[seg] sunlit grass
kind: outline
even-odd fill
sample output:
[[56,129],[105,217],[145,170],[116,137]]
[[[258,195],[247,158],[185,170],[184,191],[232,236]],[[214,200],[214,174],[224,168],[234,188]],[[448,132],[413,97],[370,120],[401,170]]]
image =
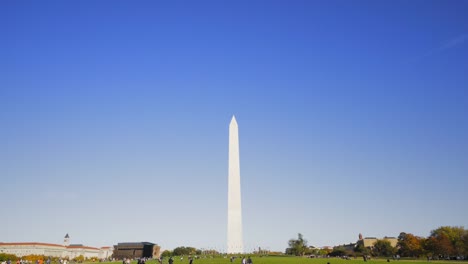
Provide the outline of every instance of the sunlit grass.
[[[264,257],[252,256],[253,264],[381,264],[388,263],[386,258],[372,259],[364,262],[362,258],[359,258],[347,260],[339,258],[312,258],[273,256]],[[210,257],[206,258],[202,257],[193,261],[193,264],[241,264],[242,258],[237,258],[231,263],[229,258],[217,257],[212,258]],[[439,264],[462,263],[467,263],[467,261],[432,261],[428,262],[426,259],[422,258],[418,260],[404,260],[396,261],[390,258],[390,263],[397,264],[413,264],[417,263],[426,264]],[[179,257],[174,257],[174,264],[189,264],[189,260],[185,256],[182,261]],[[102,262],[98,264],[114,264],[121,263],[121,261],[116,261],[112,262]],[[148,264],[160,264],[155,260],[150,260],[145,263]],[[168,264],[168,258],[163,258],[163,264]],[[130,264],[135,264],[138,262],[134,261]]]

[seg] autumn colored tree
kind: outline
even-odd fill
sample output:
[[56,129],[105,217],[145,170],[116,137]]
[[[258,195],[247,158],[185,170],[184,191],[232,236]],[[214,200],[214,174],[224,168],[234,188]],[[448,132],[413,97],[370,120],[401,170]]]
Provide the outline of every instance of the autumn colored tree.
[[76,262],[80,262],[80,263],[85,261],[85,257],[82,255],[80,255],[76,257],[72,259],[72,260]]
[[443,226],[431,231],[430,238],[435,238],[435,240],[431,240],[431,242],[435,243],[434,248],[438,253],[434,252],[434,253],[448,256],[453,255],[462,255],[466,253],[465,248],[465,244],[464,237],[467,232],[463,227],[459,227]]
[[34,263],[38,260],[44,260],[47,258],[43,255],[38,255],[30,254],[32,255],[27,255],[22,257],[21,259],[26,260],[32,263]]
[[454,254],[454,249],[451,242],[448,237],[444,234],[441,234],[437,236],[430,236],[426,241],[425,247],[426,251],[435,255],[449,256]]
[[406,257],[416,257],[422,254],[423,253],[422,238],[413,235],[413,234],[409,233],[405,233],[401,232],[398,238],[398,252],[401,256]]

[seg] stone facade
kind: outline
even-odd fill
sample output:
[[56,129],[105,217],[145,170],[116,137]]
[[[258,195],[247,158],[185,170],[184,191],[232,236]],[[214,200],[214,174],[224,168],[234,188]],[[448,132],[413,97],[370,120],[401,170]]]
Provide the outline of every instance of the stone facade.
[[46,243],[30,242],[8,243],[4,243],[0,242],[0,253],[12,254],[21,257],[28,255],[41,255],[53,257],[65,258],[72,259],[81,255],[87,258],[91,258],[106,259],[112,256],[113,248],[111,247],[103,247],[99,248],[91,247],[75,244],[70,245],[69,240],[68,233],[64,240],[64,245]]
[[372,248],[377,240],[385,240],[389,241],[392,247],[396,247],[398,242],[398,239],[394,237],[385,237],[380,239],[373,237],[367,237],[363,239],[362,240],[364,247],[368,248]]

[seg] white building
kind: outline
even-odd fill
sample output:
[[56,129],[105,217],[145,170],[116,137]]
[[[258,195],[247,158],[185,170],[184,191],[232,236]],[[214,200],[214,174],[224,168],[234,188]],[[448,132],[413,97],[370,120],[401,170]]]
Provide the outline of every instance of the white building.
[[64,245],[46,243],[32,242],[26,242],[4,243],[0,242],[0,253],[12,254],[21,257],[29,255],[41,255],[53,257],[67,258],[72,259],[81,255],[87,258],[92,258],[105,259],[111,257],[113,252],[113,247],[103,247],[99,248],[86,246],[79,244],[70,244],[68,233],[64,239]]

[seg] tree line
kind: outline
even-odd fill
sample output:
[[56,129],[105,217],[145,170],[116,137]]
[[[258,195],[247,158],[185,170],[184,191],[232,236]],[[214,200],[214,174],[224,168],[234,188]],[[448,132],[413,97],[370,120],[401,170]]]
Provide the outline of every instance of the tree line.
[[177,247],[172,250],[167,250],[163,251],[161,255],[162,257],[179,256],[199,255],[215,255],[220,253],[214,250],[205,250],[197,249],[193,247],[189,247],[181,246],[182,247]]
[[362,239],[356,242],[358,243],[347,245],[337,246],[332,249],[319,249],[308,245],[302,234],[298,234],[298,238],[289,240],[288,247],[285,251],[286,254],[299,256],[310,255],[350,256],[365,255],[384,257],[388,257],[397,255],[402,257],[417,258],[424,256],[429,258],[440,259],[455,258],[464,259],[468,259],[468,230],[465,230],[464,227],[450,226],[443,226],[431,231],[429,237],[421,237],[405,232],[400,233],[396,247],[393,247],[389,241],[385,239],[377,240],[371,247],[365,247]]

